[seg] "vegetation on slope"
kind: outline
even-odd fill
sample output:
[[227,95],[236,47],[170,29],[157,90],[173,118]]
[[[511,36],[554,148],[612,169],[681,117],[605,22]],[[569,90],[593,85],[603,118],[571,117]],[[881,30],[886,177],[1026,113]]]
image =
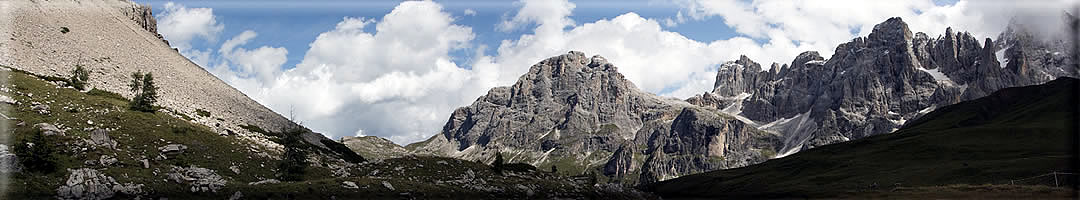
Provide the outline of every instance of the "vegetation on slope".
[[[789,156],[746,167],[691,175],[642,187],[664,197],[912,197],[918,196],[950,198],[983,195],[1008,194],[1017,197],[1050,197],[1059,198],[1074,194],[1068,187],[1045,187],[1014,185],[1009,184],[1044,185],[1055,186],[1053,181],[1014,181],[1020,179],[1055,172],[1076,172],[1078,84],[1078,79],[1062,78],[1043,85],[1004,89],[986,97],[940,108],[911,123],[896,132],[812,149]],[[1058,186],[1076,186],[1076,175],[1068,176],[1058,176]]]
[[[85,93],[63,86],[63,80],[51,81],[22,72],[0,71],[0,75],[9,77],[8,84],[0,86],[0,95],[10,97],[16,102],[0,104],[13,137],[7,144],[31,141],[50,147],[55,152],[42,159],[53,161],[56,171],[24,170],[10,174],[12,182],[4,199],[42,199],[55,198],[59,187],[66,184],[74,169],[94,169],[122,184],[143,184],[141,194],[135,196],[117,193],[116,198],[224,199],[239,194],[246,199],[299,199],[425,197],[440,198],[553,198],[557,197],[580,198],[611,197],[617,199],[637,199],[650,197],[632,189],[615,186],[595,186],[590,183],[575,182],[573,178],[537,171],[512,171],[499,175],[487,164],[448,158],[424,157],[407,157],[365,162],[362,157],[357,157],[361,163],[330,162],[327,154],[340,155],[338,151],[348,148],[338,143],[324,144],[336,150],[325,150],[306,143],[298,146],[309,155],[305,161],[310,163],[294,181],[268,181],[284,174],[277,166],[282,163],[280,150],[266,149],[231,134],[223,136],[207,127],[190,122],[182,116],[175,116],[166,108],[154,113],[129,110],[129,101],[114,93],[93,89]],[[170,180],[169,175],[175,167],[197,167],[212,170],[224,179],[224,185],[216,191],[193,192],[190,185]],[[89,146],[87,142],[94,129],[108,129],[108,136],[118,144],[112,148]],[[66,134],[32,139],[41,130],[33,126],[39,123],[53,124]],[[181,153],[165,155],[160,148],[170,144],[181,144],[189,147]],[[245,126],[251,130],[259,130],[281,142],[286,134],[270,132],[255,126]],[[48,105],[48,113],[33,109],[34,105]],[[116,158],[115,163],[103,164],[98,160]]]

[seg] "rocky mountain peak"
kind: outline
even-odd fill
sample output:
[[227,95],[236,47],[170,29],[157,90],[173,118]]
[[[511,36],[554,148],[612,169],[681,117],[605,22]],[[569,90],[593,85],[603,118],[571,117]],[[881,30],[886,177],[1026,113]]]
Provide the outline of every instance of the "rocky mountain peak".
[[[744,165],[769,158],[760,151],[775,151],[775,145],[745,141],[770,136],[758,134],[756,129],[715,109],[700,107],[673,99],[664,98],[639,90],[619,73],[614,65],[601,56],[586,57],[582,52],[573,51],[549,58],[534,65],[511,86],[494,88],[472,104],[458,109],[451,114],[441,133],[426,141],[407,146],[413,153],[441,155],[473,160],[491,161],[496,153],[501,153],[510,162],[523,162],[545,169],[555,165],[563,173],[578,175],[594,170],[600,170],[615,181],[630,183],[655,181],[705,170]],[[757,80],[758,74],[769,73],[760,71],[760,65],[744,56],[739,60],[724,64],[734,75],[732,81],[748,84]],[[692,142],[690,138],[712,138],[707,142],[713,155],[697,154],[706,143]],[[725,155],[729,162],[713,162],[718,155]],[[694,117],[687,117],[685,108],[691,108]],[[709,95],[706,101],[715,101],[722,98]],[[741,147],[752,144],[759,145],[753,150]],[[741,88],[731,92],[747,90]],[[682,125],[673,126],[676,121]]]
[[1057,77],[1076,77],[1077,73],[1069,68],[1069,50],[1034,40],[1019,27],[1007,30],[999,39],[978,40],[972,34],[947,28],[944,35],[932,38],[923,33],[912,34],[907,25],[899,18],[891,18],[874,27],[873,32],[867,38],[856,38],[837,47],[831,58],[826,60],[815,52],[804,52],[796,57],[789,68],[784,68],[774,75],[759,76],[753,81],[746,81],[747,74],[733,74],[726,68],[719,69],[714,95],[724,97],[745,93],[747,98],[699,98],[697,105],[714,106],[730,114],[741,115],[759,124],[767,124],[758,128],[783,134],[784,148],[780,152],[784,154],[840,141],[844,141],[892,131],[906,122],[938,107],[984,96],[1001,88],[1043,83]]
[[912,38],[912,33],[906,23],[899,17],[893,17],[880,24],[875,25],[871,33],[867,38],[871,46],[875,46],[892,44],[899,42],[909,43]]

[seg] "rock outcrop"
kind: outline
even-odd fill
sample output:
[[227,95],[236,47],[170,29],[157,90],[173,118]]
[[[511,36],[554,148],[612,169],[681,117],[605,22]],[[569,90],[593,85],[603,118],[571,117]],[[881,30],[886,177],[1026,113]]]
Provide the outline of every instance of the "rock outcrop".
[[21,165],[18,161],[17,157],[7,145],[0,144],[0,173],[8,173],[17,172],[21,170]]
[[62,199],[90,199],[94,200],[109,199],[113,197],[118,193],[126,194],[135,197],[142,194],[142,184],[120,184],[112,178],[94,169],[82,168],[81,169],[69,170],[70,174],[64,185],[57,189],[57,198]]
[[[737,148],[761,138],[740,135],[739,131],[725,131],[732,127],[755,129],[715,109],[696,106],[674,99],[667,99],[641,91],[618,72],[617,67],[599,56],[586,57],[584,53],[573,52],[550,58],[534,65],[511,87],[495,87],[471,105],[458,109],[453,113],[440,134],[420,143],[412,144],[406,147],[416,153],[425,153],[490,162],[499,151],[511,162],[525,162],[546,169],[554,165],[562,173],[576,175],[599,171],[619,182],[630,183],[661,180],[666,177],[676,177],[688,173],[741,165],[736,161],[768,159],[763,154],[743,152],[756,150],[749,148]],[[713,149],[716,155],[700,156],[696,150],[708,148],[700,145],[727,146],[732,148]],[[725,138],[705,142],[679,143],[677,138]],[[693,161],[708,160],[710,156],[733,163],[701,164]],[[641,170],[648,170],[673,167],[693,170],[659,171],[643,174]],[[677,119],[685,111],[696,117]],[[719,118],[732,119],[714,124],[708,121]],[[669,146],[678,146],[686,149],[670,150]],[[685,122],[685,127],[672,122]],[[776,152],[768,146],[759,146]]]

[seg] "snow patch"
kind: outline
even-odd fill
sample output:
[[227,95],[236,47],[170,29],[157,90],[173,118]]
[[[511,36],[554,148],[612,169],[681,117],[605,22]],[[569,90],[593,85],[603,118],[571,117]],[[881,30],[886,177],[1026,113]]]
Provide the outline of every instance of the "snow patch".
[[1000,50],[999,50],[996,52],[995,53],[996,57],[1000,64],[1000,68],[1004,68],[1006,67],[1008,62],[1009,62],[1005,56],[1005,50],[1008,48],[1004,48]]
[[807,62],[803,64],[807,65],[823,65],[827,62],[824,60],[810,60],[812,61],[807,61]]
[[796,115],[790,118],[782,118],[759,127],[759,129],[778,133],[784,138],[784,147],[780,149],[781,154],[775,158],[783,157],[797,152],[802,149],[805,143],[811,139],[812,137],[810,129],[816,124],[810,123],[811,109],[806,112]]
[[933,106],[928,106],[928,107],[923,109],[919,111],[918,110],[918,114],[925,114],[931,112],[936,109],[936,106],[932,105]]
[[931,69],[927,69],[922,67],[918,67],[919,70],[927,73],[931,75],[937,82],[942,83],[955,84],[947,75],[941,72],[940,73],[940,68]]

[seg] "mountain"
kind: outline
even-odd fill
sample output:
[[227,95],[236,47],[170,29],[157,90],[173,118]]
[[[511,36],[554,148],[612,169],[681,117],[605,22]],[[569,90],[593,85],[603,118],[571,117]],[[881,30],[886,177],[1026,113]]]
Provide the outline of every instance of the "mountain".
[[[470,105],[456,110],[440,132],[427,140],[405,146],[413,153],[490,161],[498,151],[506,154],[511,161],[528,163],[545,169],[554,165],[566,174],[603,174],[606,179],[629,184],[648,183],[705,171],[745,166],[820,146],[895,131],[905,123],[940,107],[984,96],[1000,88],[1043,83],[1057,77],[1078,77],[1071,58],[1053,55],[1070,54],[1072,50],[1061,48],[1046,49],[1045,41],[1031,39],[1023,27],[1013,24],[997,43],[988,38],[982,44],[969,33],[956,33],[950,27],[943,36],[932,38],[923,33],[913,33],[900,18],[891,18],[875,26],[871,34],[840,45],[829,60],[812,51],[801,53],[789,65],[772,64],[767,71],[746,56],[719,66],[714,90],[683,101],[659,97],[639,90],[619,75],[615,67],[599,56],[588,58],[583,53],[575,52],[547,59],[535,65],[512,86],[494,88]],[[1044,58],[1023,52],[1055,52]],[[999,55],[1012,62],[999,62]]]
[[894,133],[877,135],[815,148],[755,165],[686,176],[641,187],[665,198],[868,198],[1067,198],[1074,194],[1078,179],[1075,175],[1039,176],[1054,172],[1076,173],[1078,165],[1077,149],[1078,144],[1077,125],[1080,115],[1080,80],[1065,77],[1040,85],[1002,89],[984,97],[939,108],[908,124]]
[[571,175],[596,174],[617,182],[630,183],[647,182],[720,168],[743,166],[763,161],[776,151],[779,140],[773,135],[758,130],[716,109],[697,106],[678,100],[664,98],[641,91],[618,72],[617,67],[599,56],[586,57],[582,52],[572,51],[566,54],[546,59],[534,65],[511,86],[493,88],[471,105],[455,110],[441,132],[425,141],[405,146],[414,153],[439,155],[472,160],[491,161],[496,153],[503,153],[510,162],[523,162],[545,169],[555,166],[559,173]]
[[359,137],[345,136],[339,141],[353,151],[367,159],[378,160],[382,160],[390,158],[401,157],[408,154],[405,148],[398,145],[387,139],[374,136],[367,136]]
[[[565,176],[510,163],[505,167],[494,167],[487,163],[450,158],[407,155],[391,158],[406,150],[379,137],[345,138],[340,143],[313,132],[267,109],[185,58],[156,33],[156,25],[150,8],[130,1],[104,0],[75,1],[0,1],[0,55],[0,126],[5,132],[0,139],[0,199],[276,199],[497,198],[573,198],[647,199],[655,197],[620,185],[595,184],[591,178]],[[159,96],[156,113],[129,110],[132,95],[126,85],[136,71],[153,73]],[[66,85],[77,65],[89,70],[88,87],[82,91]],[[349,148],[370,149],[359,153],[374,157],[366,159]]]
[[812,51],[801,53],[789,64],[772,64],[768,71],[762,71],[760,65],[744,56],[737,60],[723,64],[718,71],[714,90],[686,100],[697,105],[717,108],[731,115],[746,118],[748,123],[759,124],[758,128],[781,135],[783,142],[779,157],[819,146],[890,132],[934,109],[959,102],[985,96],[1001,88],[1044,83],[1059,77],[1078,77],[1075,59],[1068,56],[1075,53],[1063,39],[1037,38],[1020,24],[1012,23],[996,42],[988,37],[982,42],[968,33],[958,33],[948,28],[943,36],[932,38],[921,32],[912,34],[906,23],[897,17],[876,25],[869,36],[854,39],[837,47],[831,58],[827,59]]

